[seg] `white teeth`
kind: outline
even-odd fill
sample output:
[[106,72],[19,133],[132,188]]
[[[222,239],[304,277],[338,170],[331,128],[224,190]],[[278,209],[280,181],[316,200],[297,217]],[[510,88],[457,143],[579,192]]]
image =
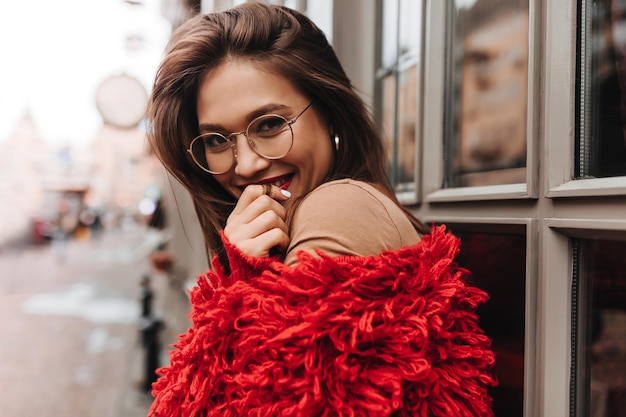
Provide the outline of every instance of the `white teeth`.
[[287,182],[287,180],[291,177],[287,176],[286,177],[282,177],[282,178],[270,183],[266,183],[275,186],[279,188]]
[[282,179],[278,179],[280,180],[275,181],[272,183],[271,184],[276,186],[280,188],[280,186],[284,184],[287,181],[284,178]]

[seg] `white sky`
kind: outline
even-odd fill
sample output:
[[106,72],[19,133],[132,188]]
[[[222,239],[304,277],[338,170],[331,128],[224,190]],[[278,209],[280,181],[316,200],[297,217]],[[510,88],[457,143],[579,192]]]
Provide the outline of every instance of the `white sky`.
[[[30,109],[42,138],[53,143],[89,143],[101,126],[102,120],[95,106],[95,93],[100,82],[112,75],[124,72],[136,77],[148,91],[170,32],[169,24],[160,14],[158,0],[144,0],[145,6],[130,6],[122,0],[41,0],[15,1],[0,2],[0,143],[8,138],[26,109]],[[139,33],[146,39],[144,49],[130,53],[126,49],[125,36]]]

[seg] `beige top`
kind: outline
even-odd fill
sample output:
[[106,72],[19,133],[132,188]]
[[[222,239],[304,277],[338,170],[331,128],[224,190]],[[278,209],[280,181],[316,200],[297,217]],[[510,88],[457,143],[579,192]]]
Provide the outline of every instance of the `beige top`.
[[326,182],[309,193],[297,209],[292,222],[291,240],[284,263],[291,265],[297,262],[296,253],[301,250],[315,254],[315,248],[331,256],[346,255],[376,255],[385,250],[394,250],[419,243],[421,237],[403,211],[389,198],[368,183],[348,179]]

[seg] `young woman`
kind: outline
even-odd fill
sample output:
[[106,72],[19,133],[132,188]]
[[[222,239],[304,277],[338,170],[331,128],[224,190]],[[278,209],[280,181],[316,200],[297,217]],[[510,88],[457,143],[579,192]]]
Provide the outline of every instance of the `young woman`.
[[488,387],[495,383],[490,373],[494,363],[489,340],[479,328],[473,308],[487,298],[483,292],[466,284],[462,271],[453,262],[459,242],[441,227],[429,231],[399,204],[386,178],[384,145],[360,96],[356,93],[323,33],[305,16],[287,8],[247,2],[224,12],[197,16],[184,24],[174,35],[155,80],[149,111],[151,145],[167,169],[191,192],[210,255],[214,255],[213,269],[200,279],[191,294],[193,326],[172,351],[170,365],[160,370],[161,377],[155,384],[151,416],[376,416],[380,415],[491,416]]

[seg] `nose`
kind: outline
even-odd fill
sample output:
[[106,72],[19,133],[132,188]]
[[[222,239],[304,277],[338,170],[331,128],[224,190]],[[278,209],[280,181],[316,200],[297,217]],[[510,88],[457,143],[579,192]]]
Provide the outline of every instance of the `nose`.
[[235,139],[235,173],[240,176],[250,178],[255,176],[259,172],[264,170],[270,166],[271,161],[261,156],[255,152],[248,141],[244,133],[237,135]]

